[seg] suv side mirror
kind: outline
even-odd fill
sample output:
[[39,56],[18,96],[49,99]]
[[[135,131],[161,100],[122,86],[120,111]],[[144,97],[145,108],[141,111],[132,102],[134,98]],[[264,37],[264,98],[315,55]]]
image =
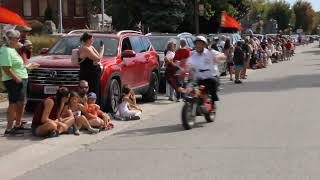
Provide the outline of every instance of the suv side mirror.
[[46,55],[49,51],[49,48],[42,48],[40,51],[41,56],[42,55]]
[[121,58],[129,58],[137,56],[136,55],[136,53],[132,50],[125,50],[123,51],[121,56],[123,57]]

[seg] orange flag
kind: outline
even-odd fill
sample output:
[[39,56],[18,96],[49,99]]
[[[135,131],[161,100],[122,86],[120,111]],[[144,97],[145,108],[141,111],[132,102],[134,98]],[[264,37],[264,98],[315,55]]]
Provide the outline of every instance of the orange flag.
[[223,12],[221,19],[221,27],[228,28],[235,28],[239,30],[241,29],[241,26],[239,22],[235,19],[225,12]]
[[2,7],[0,7],[0,23],[11,24],[23,26],[27,26],[30,27],[30,25],[20,16],[14,12]]

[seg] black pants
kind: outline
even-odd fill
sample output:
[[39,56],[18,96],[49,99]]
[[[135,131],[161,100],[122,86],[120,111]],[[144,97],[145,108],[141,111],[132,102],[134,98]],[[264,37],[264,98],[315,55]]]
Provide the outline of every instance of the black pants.
[[210,79],[198,80],[198,85],[202,85],[205,86],[206,90],[211,96],[211,98],[212,102],[219,101],[218,95],[217,92],[219,85],[219,81],[218,77],[217,77]]

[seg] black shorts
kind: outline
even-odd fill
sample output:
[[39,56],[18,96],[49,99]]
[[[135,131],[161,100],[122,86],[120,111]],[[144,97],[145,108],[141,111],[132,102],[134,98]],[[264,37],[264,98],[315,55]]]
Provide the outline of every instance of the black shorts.
[[208,79],[198,80],[198,85],[202,85],[205,86],[206,90],[211,96],[211,98],[212,102],[219,101],[219,98],[217,93],[219,85],[219,79],[218,77],[214,77],[216,78]]
[[232,62],[227,62],[227,67],[228,71],[229,71],[233,70],[230,68],[234,66],[234,63]]
[[6,89],[8,93],[9,103],[25,102],[24,101],[26,100],[27,92],[27,87],[28,81],[27,79],[23,79],[21,83],[17,84],[14,80],[10,80],[4,81],[4,84]]

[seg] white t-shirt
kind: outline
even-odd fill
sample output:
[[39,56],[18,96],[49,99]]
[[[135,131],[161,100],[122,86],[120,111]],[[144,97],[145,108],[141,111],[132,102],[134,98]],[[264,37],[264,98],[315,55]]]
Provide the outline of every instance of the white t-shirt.
[[192,52],[187,62],[187,64],[191,66],[191,70],[192,68],[195,72],[195,78],[198,79],[211,79],[219,75],[218,66],[218,61],[216,61],[215,57],[221,53],[217,51],[205,49],[203,53],[201,53],[201,54],[195,51]]
[[167,51],[166,56],[167,59],[169,60],[173,60],[175,55],[176,54],[172,51]]

